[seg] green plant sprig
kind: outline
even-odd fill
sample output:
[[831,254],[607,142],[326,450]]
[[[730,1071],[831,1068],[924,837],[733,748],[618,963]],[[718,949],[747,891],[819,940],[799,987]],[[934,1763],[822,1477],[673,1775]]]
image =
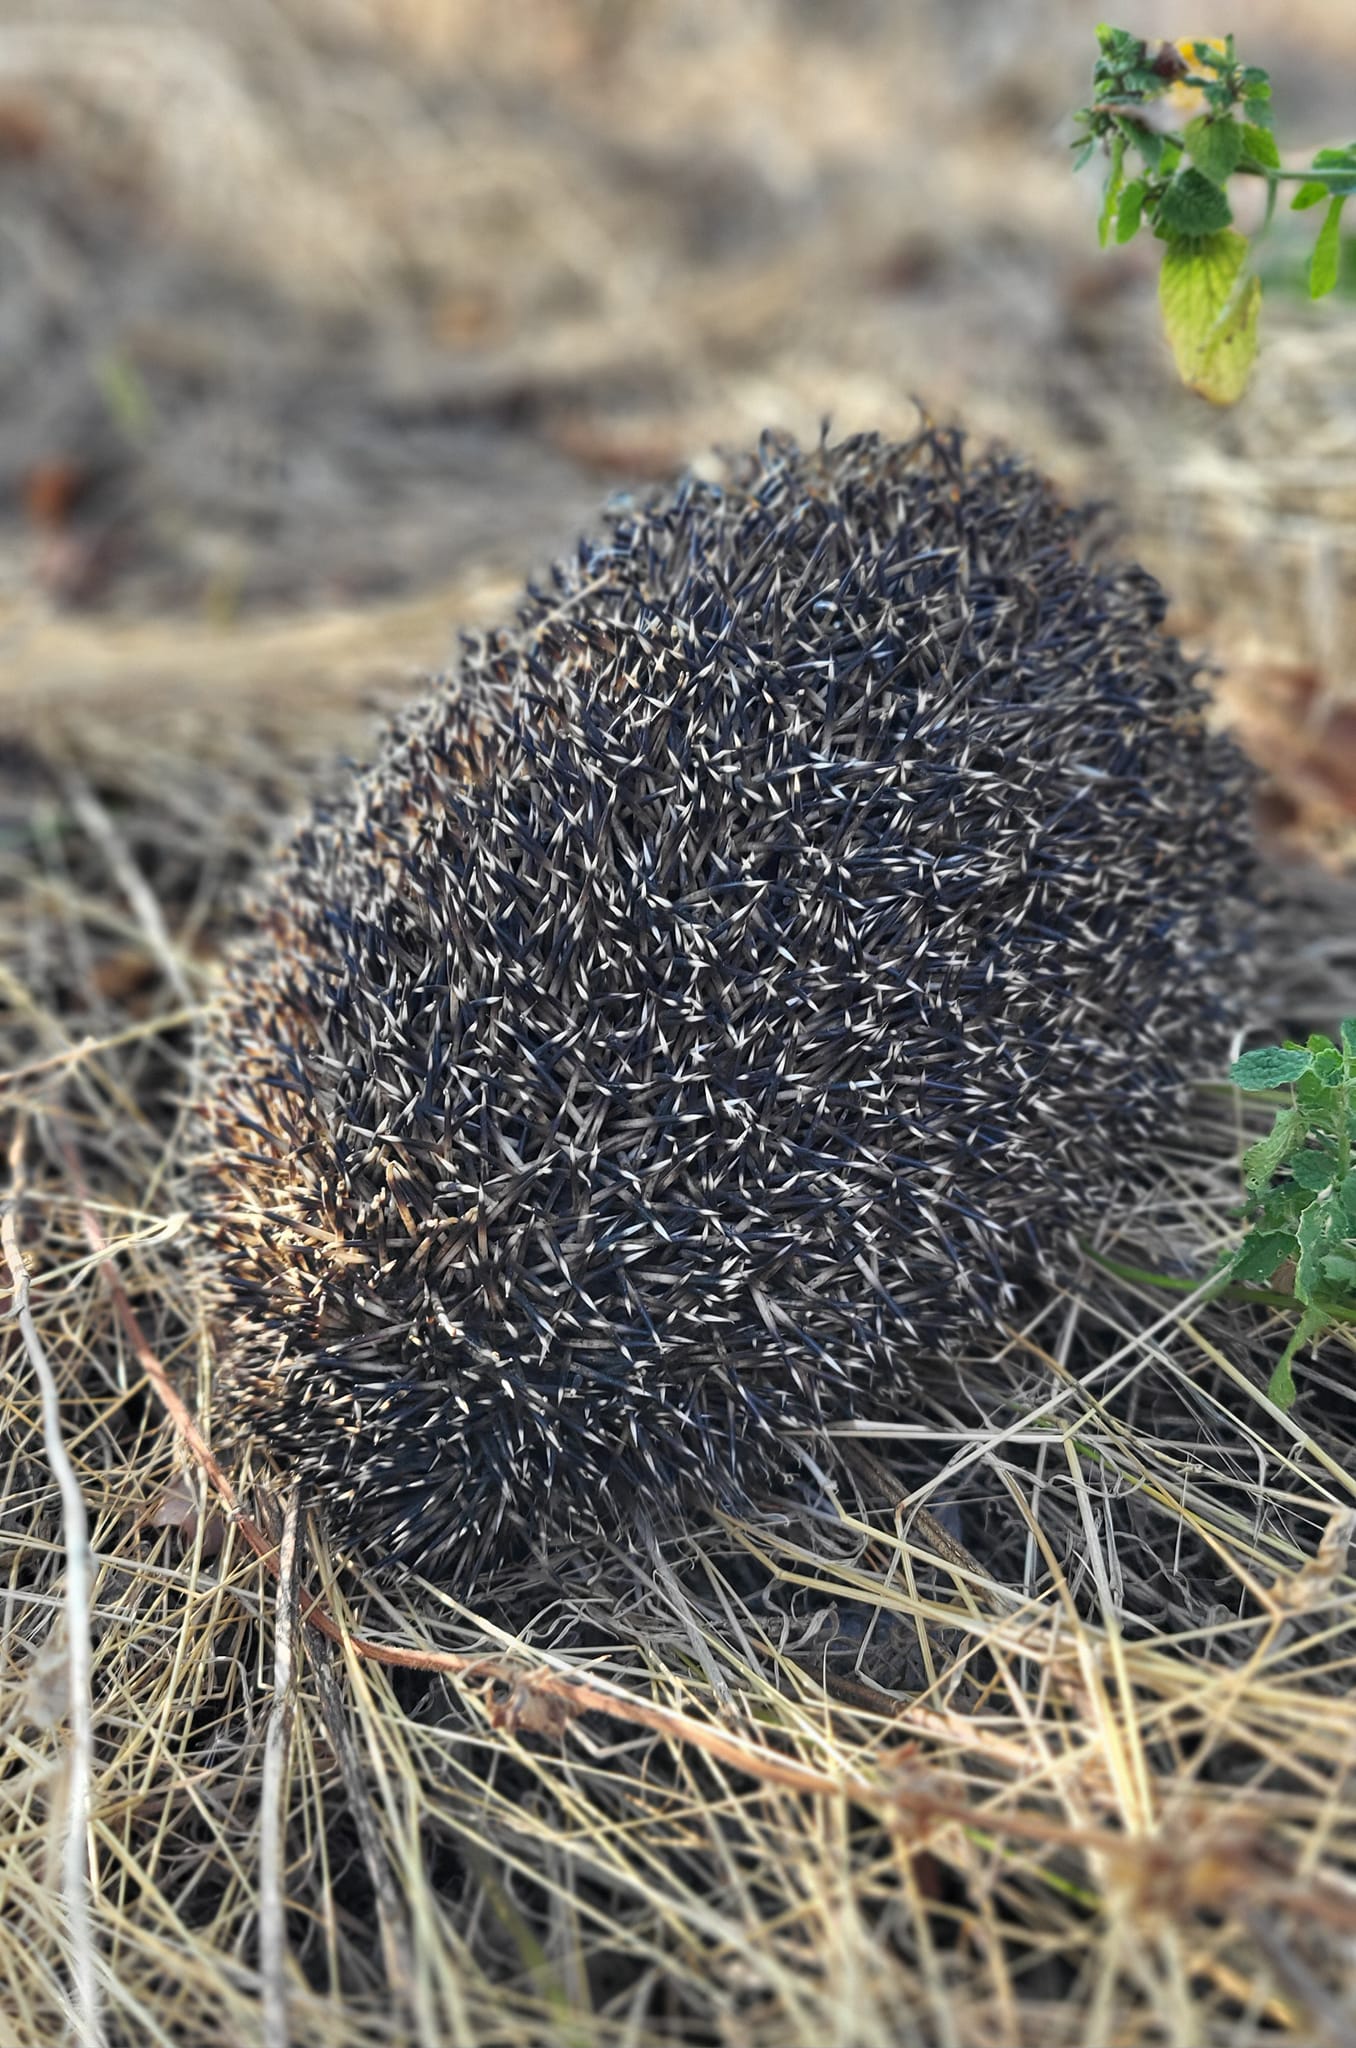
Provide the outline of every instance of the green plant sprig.
[[1297,182],[1292,210],[1327,204],[1307,274],[1312,298],[1333,290],[1340,272],[1342,207],[1356,190],[1356,144],[1317,151],[1310,166],[1297,171],[1284,170],[1272,131],[1271,82],[1265,69],[1239,63],[1232,38],[1152,43],[1121,29],[1099,26],[1092,103],[1077,113],[1076,164],[1081,166],[1099,146],[1109,158],[1098,238],[1126,244],[1146,225],[1164,245],[1159,294],[1165,327],[1182,379],[1216,404],[1234,403],[1246,386],[1256,353],[1262,283],[1248,265],[1250,242],[1235,226],[1227,188],[1236,175],[1261,177],[1269,184],[1264,229],[1272,217],[1281,183]]
[[1240,1245],[1221,1263],[1220,1280],[1275,1289],[1279,1275],[1293,1275],[1284,1289],[1300,1312],[1298,1324],[1272,1374],[1267,1393],[1280,1409],[1289,1409],[1297,1398],[1292,1367],[1300,1350],[1332,1326],[1356,1317],[1356,1171],[1352,1165],[1356,1120],[1356,1018],[1341,1024],[1339,1045],[1322,1035],[1246,1053],[1229,1070],[1234,1084],[1250,1093],[1288,1090],[1288,1101],[1278,1109],[1271,1132],[1248,1149],[1243,1158],[1247,1228]]

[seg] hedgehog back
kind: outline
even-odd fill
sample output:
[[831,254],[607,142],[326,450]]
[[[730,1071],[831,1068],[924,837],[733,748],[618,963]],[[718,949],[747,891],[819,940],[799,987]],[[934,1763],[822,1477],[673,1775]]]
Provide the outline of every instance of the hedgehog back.
[[1020,1283],[1048,1271],[1074,1220],[1144,1168],[1155,1120],[1232,1028],[1248,922],[1247,782],[1233,748],[1204,727],[1201,701],[1147,576],[1082,559],[1078,522],[1033,472],[1001,457],[966,466],[954,441],[928,434],[901,448],[870,439],[806,453],[770,443],[722,490],[694,481],[613,524],[528,602],[515,629],[470,647],[457,683],[427,704],[335,816],[314,821],[293,846],[214,1030],[204,1231],[219,1303],[227,1413],[318,1489],[337,1534],[368,1556],[462,1583],[527,1539],[669,1515],[685,1494],[737,1507],[794,1472],[827,1421],[900,1415],[914,1376],[998,1324]]

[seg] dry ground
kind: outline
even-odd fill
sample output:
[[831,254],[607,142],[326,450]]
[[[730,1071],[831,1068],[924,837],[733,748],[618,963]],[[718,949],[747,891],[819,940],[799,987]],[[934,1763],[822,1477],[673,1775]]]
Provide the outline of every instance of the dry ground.
[[[252,0],[20,8],[0,0],[0,933],[9,1271],[27,1262],[32,1317],[5,1325],[0,1413],[0,2041],[37,2048],[72,2023],[111,2043],[934,2043],[1339,2043],[1356,2039],[1356,1608],[1350,1346],[1331,1342],[1287,1420],[1262,1400],[1277,1326],[1086,1270],[991,1357],[891,1429],[855,1440],[837,1517],[781,1512],[623,1553],[570,1555],[512,1592],[528,1627],[337,1578],[306,1523],[281,1581],[254,1553],[287,1531],[284,1491],[247,1490],[253,1523],[225,1514],[189,1420],[210,1373],[177,1191],[194,1027],[250,872],[287,817],[370,747],[379,712],[449,657],[458,625],[493,616],[609,489],[638,487],[767,426],[902,427],[915,402],[1017,440],[1073,489],[1116,498],[1137,548],[1171,580],[1181,624],[1226,660],[1220,699],[1270,768],[1269,829],[1302,858],[1346,861],[1356,780],[1356,336],[1349,299],[1312,313],[1285,287],[1299,248],[1279,234],[1257,387],[1236,415],[1212,415],[1171,385],[1143,254],[1097,255],[1091,191],[1069,178],[1061,119],[1083,87],[1094,10],[1075,5],[777,0]],[[1155,1201],[1094,1221],[1101,1250],[1203,1273],[1230,1226],[1238,1135],[1230,1105],[1205,1103],[1201,1128],[1171,1145]],[[1348,140],[1356,24],[1327,0],[1238,0],[1230,25],[1276,78],[1282,140]],[[1356,1003],[1349,896],[1302,867],[1272,1014],[1320,1025]],[[1126,13],[1146,31],[1210,27],[1148,5]]]

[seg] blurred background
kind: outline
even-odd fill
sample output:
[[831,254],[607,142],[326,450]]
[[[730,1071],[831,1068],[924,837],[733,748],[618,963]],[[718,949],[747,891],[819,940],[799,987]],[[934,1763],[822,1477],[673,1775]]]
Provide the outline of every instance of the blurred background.
[[[916,406],[1018,444],[1074,493],[1114,499],[1134,547],[1169,583],[1179,629],[1222,662],[1221,706],[1268,764],[1272,828],[1342,864],[1356,844],[1356,253],[1334,298],[1310,308],[1302,281],[1315,218],[1281,212],[1261,258],[1267,293],[1259,374],[1240,408],[1218,413],[1180,389],[1158,327],[1155,244],[1098,252],[1099,165],[1070,174],[1071,111],[1086,98],[1103,0],[526,0],[0,1],[0,729],[8,760],[123,755],[162,787],[191,791],[215,759],[279,781],[340,749],[364,751],[375,711],[449,659],[459,625],[493,617],[613,491],[644,486],[776,427],[908,430]],[[1356,131],[1356,11],[1342,0],[1231,0],[1225,19],[1125,0],[1116,23],[1147,34],[1235,32],[1243,58],[1272,70],[1277,133],[1290,162]]]

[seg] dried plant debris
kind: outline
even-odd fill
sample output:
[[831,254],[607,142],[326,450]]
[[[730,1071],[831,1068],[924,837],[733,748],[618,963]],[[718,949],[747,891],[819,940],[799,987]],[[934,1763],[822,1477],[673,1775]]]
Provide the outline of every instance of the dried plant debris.
[[345,801],[303,830],[271,886],[214,1028],[200,1224],[217,1302],[222,1424],[257,1434],[318,1491],[340,1544],[460,1584],[554,1535],[667,1521],[684,1498],[736,1509],[822,1460],[826,1423],[907,1414],[912,1378],[1012,1311],[1020,1283],[1055,1270],[1073,1224],[1151,1163],[1159,1122],[1191,1073],[1216,1063],[1240,1011],[1251,920],[1247,777],[1232,745],[1207,730],[1189,666],[1162,632],[1158,587],[1135,568],[1087,560],[1081,525],[1034,472],[1003,455],[967,463],[958,438],[927,431],[902,446],[868,437],[804,452],[772,439],[723,488],[696,481],[615,514],[502,633],[485,637]]
[[[211,1472],[153,1395],[152,1352],[188,1392],[207,1351],[178,1208],[183,1135],[172,1112],[189,1088],[185,1015],[91,823],[57,777],[50,809],[11,816],[0,900],[5,1108],[28,1124],[14,1221],[91,1536],[92,1756],[84,1802],[70,1804],[67,1549],[35,1379],[13,1323],[0,1325],[0,1704],[7,1747],[0,1783],[0,2038],[42,2048],[69,2030],[79,1967],[62,1896],[63,1850],[85,1841],[96,2023],[112,2048],[261,2040],[263,2014],[317,2048],[389,2048],[430,2041],[610,2044],[1031,2043],[1341,2044],[1355,1988],[1350,1931],[1356,1828],[1350,1693],[1356,1614],[1344,1515],[1356,1494],[1350,1338],[1333,1333],[1283,1423],[1261,1398],[1283,1320],[1078,1273],[993,1342],[978,1320],[957,1376],[924,1374],[890,1420],[835,1425],[837,1502],[809,1488],[738,1524],[689,1511],[654,1544],[559,1538],[470,1611],[425,1584],[336,1578],[318,1526],[303,1520],[295,1614],[244,1540],[244,1521],[191,1510]],[[233,903],[242,791],[184,814],[181,777],[127,784],[123,745],[102,767],[82,737],[81,770],[137,865],[185,964]],[[1214,1131],[1178,1123],[1143,1190],[1107,1198],[1094,1227],[1110,1259],[1203,1268],[1236,1231],[1238,1140],[1224,1102]],[[1334,951],[1313,991],[1318,1019],[1356,1011],[1356,984]],[[139,942],[147,974],[110,983],[105,954]],[[284,1685],[275,1638],[291,1636],[294,1676]],[[289,1727],[288,1771],[265,1769]]]

